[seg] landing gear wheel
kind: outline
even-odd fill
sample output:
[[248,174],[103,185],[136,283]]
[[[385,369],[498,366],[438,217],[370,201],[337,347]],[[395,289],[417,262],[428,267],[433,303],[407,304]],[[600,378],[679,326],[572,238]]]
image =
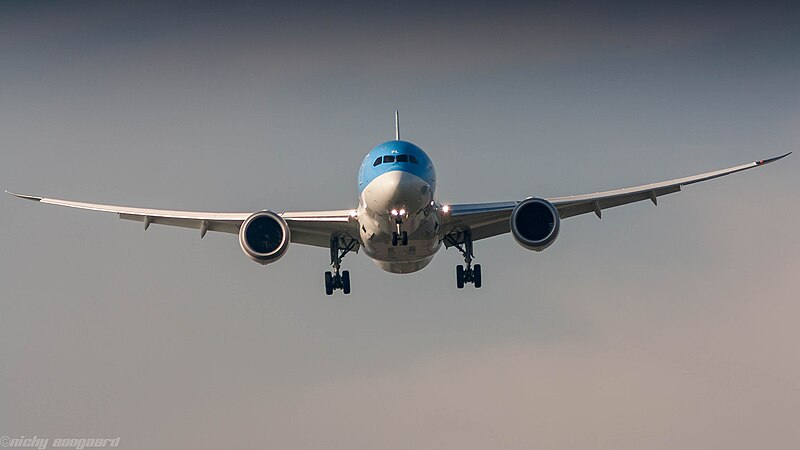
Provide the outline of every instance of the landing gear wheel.
[[459,289],[463,289],[464,285],[465,277],[464,269],[463,265],[457,265],[456,268],[456,280],[457,288]]
[[325,290],[327,295],[332,295],[333,291],[338,290],[342,290],[344,294],[349,294],[351,290],[350,275],[348,270],[340,271],[342,259],[351,251],[357,251],[358,245],[357,241],[346,235],[344,236],[336,236],[331,239],[330,247],[331,265],[334,270],[325,272]]
[[346,271],[342,271],[341,276],[342,288],[343,292],[345,295],[350,294],[351,290],[350,285],[350,276],[349,271],[345,270]]
[[406,231],[403,231],[402,234],[401,245],[403,246],[407,246],[408,244],[408,235]]
[[392,246],[395,247],[398,245],[398,233],[396,232],[392,232]]
[[331,272],[326,270],[325,275],[325,289],[326,295],[332,295],[334,289],[333,284],[333,277]]
[[457,248],[463,256],[466,267],[457,264],[456,271],[457,288],[462,289],[466,283],[472,283],[476,288],[480,288],[482,284],[481,271],[480,264],[472,265],[473,257],[473,250],[470,230],[465,230],[445,236],[445,244]]

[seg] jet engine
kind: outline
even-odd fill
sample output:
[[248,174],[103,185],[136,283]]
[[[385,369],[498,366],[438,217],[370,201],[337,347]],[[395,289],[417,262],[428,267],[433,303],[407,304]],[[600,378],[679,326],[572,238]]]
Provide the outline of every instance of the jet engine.
[[512,212],[510,219],[510,226],[513,236],[518,243],[527,249],[537,251],[542,251],[551,245],[557,238],[560,228],[560,217],[558,211],[552,203],[540,198],[528,198],[517,205]]
[[277,214],[271,211],[260,211],[249,216],[242,224],[239,231],[239,242],[244,253],[254,261],[264,265],[275,262],[283,256],[288,248],[290,241],[290,230],[285,220]]

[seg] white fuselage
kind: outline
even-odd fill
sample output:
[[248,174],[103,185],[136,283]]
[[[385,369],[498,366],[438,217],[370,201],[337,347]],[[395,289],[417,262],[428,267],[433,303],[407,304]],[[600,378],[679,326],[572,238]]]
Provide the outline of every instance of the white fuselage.
[[[373,179],[360,195],[358,214],[360,240],[366,255],[375,261],[381,269],[394,273],[408,273],[418,271],[427,265],[441,246],[441,224],[438,206],[434,201],[435,187],[425,180],[411,173],[397,170],[385,173]],[[398,221],[400,229],[408,234],[408,245],[393,245],[392,234],[398,231]]]

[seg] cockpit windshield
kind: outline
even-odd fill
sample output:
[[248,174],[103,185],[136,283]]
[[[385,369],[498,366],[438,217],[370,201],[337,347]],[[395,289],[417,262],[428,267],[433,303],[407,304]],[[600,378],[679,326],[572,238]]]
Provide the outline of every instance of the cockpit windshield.
[[404,163],[419,164],[418,160],[414,155],[406,154],[400,154],[398,155],[386,155],[382,157],[379,157],[374,161],[373,166],[377,166],[383,163]]

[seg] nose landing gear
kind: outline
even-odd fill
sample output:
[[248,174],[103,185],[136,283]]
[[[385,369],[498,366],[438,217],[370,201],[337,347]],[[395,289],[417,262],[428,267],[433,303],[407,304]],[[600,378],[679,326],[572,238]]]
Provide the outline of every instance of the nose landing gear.
[[358,241],[349,237],[335,237],[331,239],[330,251],[331,257],[331,264],[333,271],[325,271],[325,289],[326,295],[332,295],[335,290],[342,290],[345,295],[351,293],[350,275],[348,270],[340,271],[342,261],[345,255],[352,251],[357,251]]
[[457,288],[462,289],[466,283],[472,283],[476,289],[482,287],[482,279],[481,264],[472,265],[473,257],[473,248],[470,230],[457,233],[448,235],[444,238],[447,246],[452,246],[458,249],[461,253],[467,266],[461,265],[456,265],[456,282]]
[[392,233],[392,246],[399,246],[397,245],[408,246],[408,235],[406,231],[401,230],[402,221],[400,219],[396,219],[396,231]]
[[396,232],[392,232],[392,246],[396,246],[400,245],[403,246],[407,246],[408,244],[408,236],[407,232],[404,231],[400,233]]

